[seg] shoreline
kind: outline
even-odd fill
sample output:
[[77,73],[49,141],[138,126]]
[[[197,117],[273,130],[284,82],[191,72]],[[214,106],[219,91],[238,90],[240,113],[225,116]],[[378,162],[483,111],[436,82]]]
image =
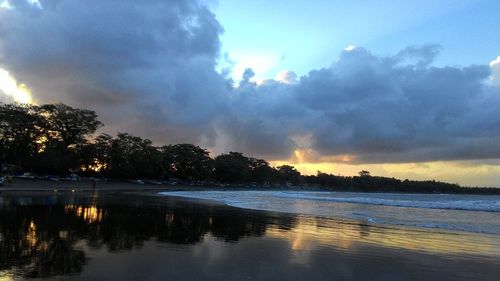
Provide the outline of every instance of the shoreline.
[[[461,225],[449,225],[445,227],[415,225],[415,223],[408,222],[399,215],[394,217],[394,221],[387,221],[386,216],[378,217],[376,213],[365,212],[361,218],[355,218],[360,214],[348,212],[337,213],[333,216],[317,213],[297,212],[279,208],[262,209],[249,206],[245,207],[229,204],[222,199],[201,198],[180,196],[169,196],[169,192],[233,192],[233,194],[243,194],[248,191],[257,193],[264,192],[343,192],[339,191],[330,191],[322,189],[276,188],[234,187],[219,187],[170,185],[140,184],[129,182],[106,181],[98,183],[94,190],[91,181],[51,181],[32,179],[19,179],[13,183],[0,188],[0,195],[12,196],[36,194],[70,196],[80,196],[86,196],[98,192],[132,194],[160,197],[175,197],[180,200],[204,204],[213,204],[248,210],[298,215],[321,217],[343,221],[348,221],[357,223],[399,228],[409,227],[413,229],[440,231],[456,233],[469,233],[492,235],[498,235],[498,231],[489,229],[467,230]],[[423,212],[430,219],[428,214],[449,211],[453,213],[458,212],[477,211],[489,213],[489,211],[475,210],[467,210],[447,208],[417,207],[341,201],[337,201],[339,208],[345,208],[346,204],[352,206],[361,205],[368,209],[378,208],[393,209],[392,213],[396,214],[407,209],[418,208],[414,211]],[[388,194],[387,192],[383,193],[374,192],[366,193],[368,197],[377,194]],[[417,193],[392,193],[404,195],[424,195]],[[363,192],[347,192],[354,194],[363,194]],[[472,196],[481,196],[476,194]],[[479,213],[480,216],[486,216]],[[495,212],[490,215],[494,216]]]
[[473,196],[477,195],[481,196],[500,195],[492,193],[461,193],[429,192],[418,192],[384,191],[380,190],[366,191],[335,189],[324,187],[288,186],[275,186],[269,187],[265,186],[241,185],[236,185],[232,186],[228,184],[224,186],[208,185],[172,185],[162,184],[142,183],[142,184],[129,181],[112,180],[102,181],[97,181],[94,189],[92,180],[83,180],[75,181],[65,180],[55,181],[40,179],[32,179],[14,178],[12,183],[5,183],[0,186],[0,192],[5,191],[68,191],[91,192],[95,190],[100,191],[198,191],[221,190],[236,191],[253,190],[272,191],[276,190],[287,191],[338,192],[342,192],[379,194],[413,194],[417,195],[422,194],[449,195],[468,195]]

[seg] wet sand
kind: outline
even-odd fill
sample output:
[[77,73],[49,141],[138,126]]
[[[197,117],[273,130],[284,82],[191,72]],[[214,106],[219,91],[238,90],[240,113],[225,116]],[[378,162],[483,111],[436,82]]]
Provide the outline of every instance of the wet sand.
[[410,228],[386,227],[357,222],[306,216],[239,209],[205,201],[187,200],[156,195],[156,189],[166,190],[164,186],[125,184],[99,184],[95,191],[80,182],[65,189],[64,182],[40,184],[33,182],[0,188],[0,280],[31,280],[38,277],[47,280],[497,280],[500,275],[500,249],[498,236]]
[[144,184],[122,181],[97,181],[94,189],[93,183],[91,180],[72,181],[56,181],[33,179],[24,179],[14,178],[12,183],[4,183],[4,185],[0,187],[0,191],[52,191],[56,190],[61,191],[87,191],[92,192],[95,188],[96,190],[111,191],[128,191],[132,190],[136,191],[155,190],[190,190],[197,189],[200,187],[177,186],[150,184]]

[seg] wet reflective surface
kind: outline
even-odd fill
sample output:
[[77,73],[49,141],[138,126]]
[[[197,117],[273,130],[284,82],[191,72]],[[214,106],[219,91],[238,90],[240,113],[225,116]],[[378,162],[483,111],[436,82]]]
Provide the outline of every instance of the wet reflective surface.
[[20,280],[42,278],[53,280],[403,280],[497,280],[500,275],[500,236],[456,232],[432,231],[427,229],[388,227],[353,221],[345,221],[307,216],[246,210],[211,203],[156,195],[152,193],[81,193],[75,192],[41,193],[2,192],[0,196],[0,280]]

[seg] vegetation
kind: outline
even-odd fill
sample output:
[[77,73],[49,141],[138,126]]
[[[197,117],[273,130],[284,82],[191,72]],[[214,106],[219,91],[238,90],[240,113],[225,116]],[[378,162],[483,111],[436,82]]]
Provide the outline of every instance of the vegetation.
[[124,133],[118,133],[116,137],[105,134],[94,136],[97,130],[103,126],[94,111],[74,108],[63,104],[32,105],[20,104],[0,104],[0,165],[17,167],[18,171],[40,174],[66,176],[72,172],[82,176],[104,177],[116,179],[142,179],[161,180],[174,179],[187,182],[196,182],[203,181],[212,183],[245,184],[266,186],[277,185],[296,185],[327,188],[334,190],[369,191],[432,192],[475,193],[491,193],[500,194],[500,189],[488,188],[464,188],[459,185],[433,181],[414,181],[372,176],[369,171],[360,171],[359,176],[349,177],[332,175],[320,172],[316,175],[308,176],[302,175],[293,166],[285,165],[272,168],[266,160],[248,157],[238,152],[231,152],[211,158],[207,150],[191,144],[181,144],[154,146],[150,140]]

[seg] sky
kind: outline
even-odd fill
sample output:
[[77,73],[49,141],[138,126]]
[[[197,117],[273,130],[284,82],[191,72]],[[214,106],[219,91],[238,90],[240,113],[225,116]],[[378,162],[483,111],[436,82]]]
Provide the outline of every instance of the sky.
[[[215,12],[225,31],[222,37],[223,52],[227,53],[233,58],[250,64],[254,60],[254,69],[262,68],[262,72],[256,75],[261,78],[273,78],[282,69],[290,69],[296,72],[299,76],[307,74],[310,70],[328,66],[344,48],[351,45],[363,47],[379,55],[390,55],[407,46],[413,45],[434,44],[441,45],[444,49],[436,59],[433,65],[467,65],[487,62],[497,57],[500,47],[500,33],[497,27],[500,22],[499,10],[500,5],[499,1],[453,0],[436,1],[432,0],[414,1],[402,0],[366,1],[320,1],[280,0],[272,1],[258,0],[256,1],[221,1],[212,5]],[[246,66],[241,66],[236,69],[241,74]]]
[[469,185],[492,186],[500,184],[500,28],[500,2],[495,0],[391,1],[308,1],[150,0],[146,1],[90,0],[0,0],[0,102],[62,103],[95,110],[110,133],[127,132],[152,139],[156,143],[193,143],[209,149],[213,156],[230,151],[239,151],[251,156],[267,159],[272,165],[291,164],[307,175],[319,171],[352,176],[361,170],[369,170],[375,175],[415,179],[434,179]]

